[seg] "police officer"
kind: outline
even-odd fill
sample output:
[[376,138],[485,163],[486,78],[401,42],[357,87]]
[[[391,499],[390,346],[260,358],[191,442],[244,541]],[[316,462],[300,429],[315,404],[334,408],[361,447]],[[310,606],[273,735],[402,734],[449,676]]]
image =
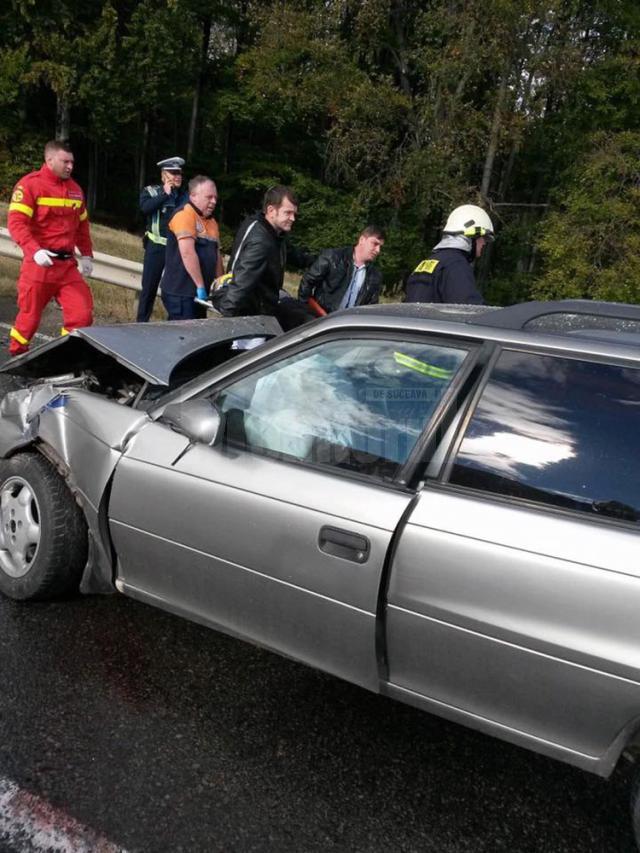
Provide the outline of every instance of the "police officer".
[[164,267],[167,238],[167,225],[177,208],[181,207],[188,199],[187,193],[182,190],[182,170],[185,160],[180,157],[169,157],[157,163],[161,170],[161,184],[146,186],[140,196],[140,208],[146,219],[146,227],[144,239],[145,252],[143,266],[142,285],[137,314],[137,322],[147,322],[151,316],[158,287]]
[[441,240],[434,248],[428,258],[421,262],[407,280],[406,302],[482,304],[483,299],[476,285],[472,265],[473,261],[481,256],[487,242],[493,239],[494,231],[490,216],[481,208],[474,205],[463,205],[453,210],[447,219]]

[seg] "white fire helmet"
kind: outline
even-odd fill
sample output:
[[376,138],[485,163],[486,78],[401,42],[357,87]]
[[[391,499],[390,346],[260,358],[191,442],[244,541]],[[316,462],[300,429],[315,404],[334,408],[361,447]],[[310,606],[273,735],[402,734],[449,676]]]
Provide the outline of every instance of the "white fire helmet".
[[470,238],[485,237],[492,240],[494,232],[492,221],[486,212],[481,208],[475,205],[463,205],[454,209],[450,214],[443,230],[445,234],[460,235]]

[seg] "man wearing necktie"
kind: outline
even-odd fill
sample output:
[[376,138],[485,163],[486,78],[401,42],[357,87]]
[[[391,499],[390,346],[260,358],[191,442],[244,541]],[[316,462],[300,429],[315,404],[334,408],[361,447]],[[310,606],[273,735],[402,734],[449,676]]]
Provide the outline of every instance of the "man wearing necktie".
[[319,316],[324,314],[361,305],[377,303],[383,276],[373,263],[378,256],[384,243],[384,234],[380,228],[370,225],[361,232],[355,245],[323,250],[316,260],[304,274],[299,289],[299,300],[309,304]]

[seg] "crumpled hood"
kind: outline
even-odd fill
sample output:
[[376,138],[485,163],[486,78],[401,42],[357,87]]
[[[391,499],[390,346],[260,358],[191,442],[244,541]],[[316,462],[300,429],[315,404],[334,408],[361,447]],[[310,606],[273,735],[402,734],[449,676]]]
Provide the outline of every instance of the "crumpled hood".
[[218,345],[238,338],[257,337],[272,338],[283,333],[275,317],[254,316],[139,324],[122,324],[87,327],[73,330],[69,335],[44,344],[23,355],[12,359],[0,368],[0,372],[5,372],[31,379],[54,376],[89,368],[99,355],[111,357],[153,385],[170,386],[172,372],[187,358]]

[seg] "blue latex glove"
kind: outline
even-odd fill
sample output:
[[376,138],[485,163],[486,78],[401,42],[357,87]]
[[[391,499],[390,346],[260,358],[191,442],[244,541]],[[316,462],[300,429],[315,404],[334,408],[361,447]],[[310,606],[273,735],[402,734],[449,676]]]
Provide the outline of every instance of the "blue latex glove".
[[203,287],[197,287],[197,298],[202,300],[206,300],[208,299],[208,295],[206,289]]

